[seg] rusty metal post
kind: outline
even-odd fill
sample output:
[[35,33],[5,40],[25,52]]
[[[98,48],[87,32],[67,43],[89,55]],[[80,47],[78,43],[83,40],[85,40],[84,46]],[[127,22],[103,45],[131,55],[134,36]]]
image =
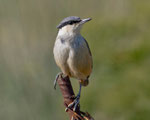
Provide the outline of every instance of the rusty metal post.
[[67,112],[68,112],[70,119],[71,120],[95,120],[87,113],[83,113],[85,112],[80,111],[80,107],[78,106],[76,110],[77,111],[73,111],[73,108],[68,108],[68,105],[74,101],[75,97],[75,96],[70,80],[68,76],[62,77],[64,76],[60,75],[59,76],[57,80],[57,82],[59,86],[64,100],[64,104],[67,109],[66,113]]

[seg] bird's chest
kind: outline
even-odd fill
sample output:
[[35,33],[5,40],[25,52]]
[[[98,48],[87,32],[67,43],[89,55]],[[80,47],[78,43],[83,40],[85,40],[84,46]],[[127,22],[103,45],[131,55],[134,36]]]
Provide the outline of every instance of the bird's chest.
[[55,42],[54,51],[54,55],[56,59],[59,59],[66,60],[69,54],[69,46],[70,45],[66,44],[66,42],[61,39],[60,39]]
[[64,63],[65,61],[66,63],[68,59],[72,59],[73,61],[78,59],[79,58],[80,58],[82,51],[82,47],[81,42],[83,41],[76,38],[71,38],[73,39],[67,40],[60,39],[56,41],[54,49],[54,53],[55,59],[62,61]]
[[82,59],[83,54],[82,56],[83,52],[83,50],[82,39],[78,39],[80,38],[76,39],[72,42],[70,44],[71,48],[70,46],[69,56],[69,60],[70,58],[73,62],[76,61],[80,61],[78,60]]

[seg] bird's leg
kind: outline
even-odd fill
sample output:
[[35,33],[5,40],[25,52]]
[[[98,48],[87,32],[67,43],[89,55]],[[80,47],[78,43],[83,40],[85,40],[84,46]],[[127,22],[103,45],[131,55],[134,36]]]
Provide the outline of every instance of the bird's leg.
[[78,93],[76,97],[75,102],[74,109],[72,110],[76,111],[77,106],[78,106],[80,101],[81,91],[82,85],[80,84],[79,92]]
[[56,91],[57,81],[59,77],[59,76],[63,74],[64,73],[60,72],[56,75],[56,77],[54,81],[54,88]]
[[76,97],[76,99],[80,99],[81,91],[82,85],[80,83],[79,91]]
[[73,108],[73,111],[76,111],[77,106],[78,106],[80,101],[81,91],[82,85],[80,84],[79,92],[78,93],[74,101],[67,106],[70,108],[74,107]]

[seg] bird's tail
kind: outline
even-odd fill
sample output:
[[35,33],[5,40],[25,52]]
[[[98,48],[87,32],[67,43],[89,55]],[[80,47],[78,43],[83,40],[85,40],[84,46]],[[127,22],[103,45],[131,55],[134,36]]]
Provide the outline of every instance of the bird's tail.
[[88,77],[86,80],[81,80],[79,81],[82,86],[87,86],[89,83]]

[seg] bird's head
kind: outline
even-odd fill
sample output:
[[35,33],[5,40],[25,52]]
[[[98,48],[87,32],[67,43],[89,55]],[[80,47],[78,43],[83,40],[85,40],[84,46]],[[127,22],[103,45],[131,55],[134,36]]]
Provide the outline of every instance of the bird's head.
[[75,16],[71,16],[69,17],[68,17],[62,20],[58,26],[57,27],[58,29],[64,32],[71,32],[76,33],[80,32],[80,30],[83,24],[91,20],[91,18],[81,19],[79,17]]

